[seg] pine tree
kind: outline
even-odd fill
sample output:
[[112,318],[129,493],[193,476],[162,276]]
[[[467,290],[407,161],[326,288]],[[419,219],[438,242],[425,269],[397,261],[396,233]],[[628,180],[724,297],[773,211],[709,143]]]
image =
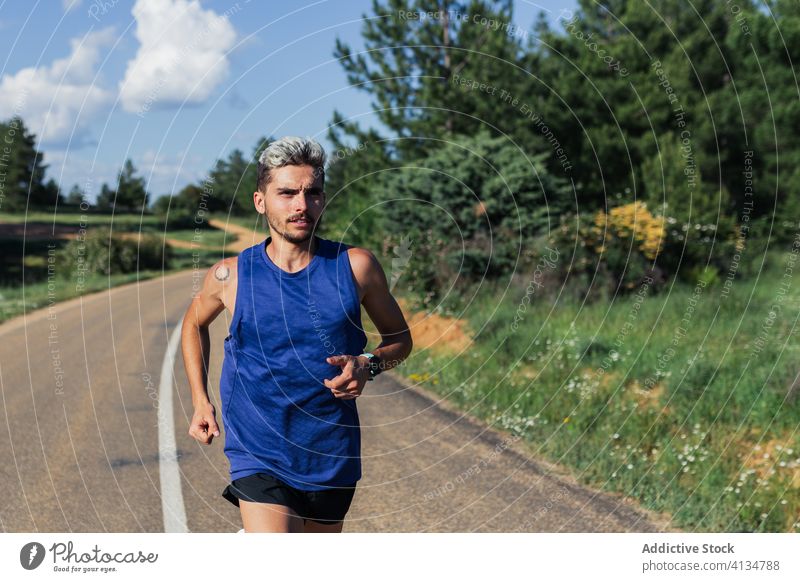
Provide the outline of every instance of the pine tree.
[[109,187],[108,183],[103,183],[101,187],[100,192],[97,197],[95,206],[99,209],[106,211],[111,211],[114,207],[114,203],[116,195],[115,191]]
[[17,211],[23,210],[27,207],[41,207],[48,203],[52,204],[54,200],[48,200],[48,195],[52,195],[52,190],[47,190],[44,183],[46,166],[43,162],[43,154],[36,149],[36,136],[29,132],[21,118],[17,116],[6,122],[0,124],[0,134],[2,141],[0,152],[0,175],[3,179],[0,191],[0,210]]
[[225,204],[225,208],[236,214],[243,215],[250,215],[254,212],[253,195],[256,189],[257,175],[257,157],[260,150],[266,145],[267,139],[263,138],[258,141],[249,160],[240,149],[234,149],[225,161],[219,158],[209,176],[212,181],[215,195]]
[[[505,90],[513,93],[527,73],[518,68],[517,63],[522,55],[521,33],[514,35],[512,2],[392,0],[385,3],[373,0],[372,9],[377,18],[364,17],[363,34],[365,46],[364,52],[355,52],[338,38],[334,55],[339,59],[352,85],[370,94],[377,117],[397,140],[391,147],[404,159],[422,156],[440,146],[439,140],[458,134],[475,134],[488,120],[503,127],[503,120],[496,115],[498,104],[497,92]],[[344,134],[357,139],[363,137],[352,124],[342,124],[342,115],[336,111],[331,129],[338,142],[346,141]],[[486,91],[493,88],[496,98],[487,96]]]
[[146,183],[144,178],[136,175],[136,170],[131,160],[127,158],[123,166],[118,175],[116,196],[114,205],[116,212],[135,211],[140,211],[148,205],[149,195],[146,190]]
[[78,184],[74,184],[71,188],[65,200],[65,204],[71,206],[79,206],[85,202],[86,200],[85,194],[81,188]]

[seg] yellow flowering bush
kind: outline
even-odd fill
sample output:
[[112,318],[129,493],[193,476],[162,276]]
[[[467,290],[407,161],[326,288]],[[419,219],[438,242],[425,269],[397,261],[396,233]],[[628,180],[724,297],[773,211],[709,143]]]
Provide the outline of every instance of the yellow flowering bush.
[[567,269],[559,275],[570,280],[566,286],[571,292],[581,294],[591,291],[605,297],[619,293],[633,290],[646,281],[651,289],[661,286],[665,280],[664,271],[659,265],[665,242],[669,235],[666,226],[668,219],[651,213],[644,202],[636,201],[611,208],[608,212],[601,210],[592,213],[588,224],[582,217],[562,216],[560,226],[552,232],[549,242],[568,258],[562,262]]
[[615,239],[621,239],[625,244],[626,248],[630,246],[630,240],[633,236],[635,246],[647,259],[655,260],[662,249],[666,237],[665,218],[655,216],[647,209],[646,202],[637,201],[612,208],[607,214],[601,210],[596,213],[591,231],[592,235],[589,240],[600,254],[606,252],[606,245],[614,244]]

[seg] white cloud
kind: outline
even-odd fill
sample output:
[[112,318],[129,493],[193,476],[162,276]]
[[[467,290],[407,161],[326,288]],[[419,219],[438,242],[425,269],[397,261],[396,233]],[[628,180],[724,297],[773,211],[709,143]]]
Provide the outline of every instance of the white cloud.
[[132,11],[137,23],[136,35],[141,45],[134,59],[129,61],[124,79],[120,84],[120,97],[124,109],[142,115],[151,108],[175,106],[184,103],[198,104],[204,102],[227,75],[229,67],[228,52],[236,41],[236,32],[227,17],[202,8],[198,0],[137,0]]
[[112,43],[116,37],[113,28],[107,28],[71,40],[71,54],[66,58],[54,60],[50,66],[24,68],[12,75],[5,74],[0,81],[0,112],[5,119],[18,114],[24,119],[30,131],[37,134],[40,142],[63,142],[74,132],[80,142],[86,127],[112,98],[110,92],[94,84],[95,70],[103,47]]

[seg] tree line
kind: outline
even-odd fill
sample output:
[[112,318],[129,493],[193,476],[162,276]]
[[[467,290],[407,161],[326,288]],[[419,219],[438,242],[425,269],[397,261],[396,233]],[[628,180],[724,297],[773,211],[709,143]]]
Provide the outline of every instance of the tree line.
[[204,211],[226,210],[243,216],[252,210],[252,195],[257,173],[256,160],[258,153],[268,142],[267,138],[259,139],[249,158],[240,149],[234,149],[227,158],[218,160],[202,183],[190,183],[173,195],[152,196],[147,187],[147,181],[139,172],[131,159],[126,159],[112,184],[102,183],[94,200],[89,200],[88,193],[78,184],[74,184],[66,194],[54,179],[45,177],[48,165],[44,163],[44,153],[36,148],[36,136],[28,129],[20,116],[15,116],[0,125],[0,212],[49,211],[77,209],[101,212],[134,212],[155,213],[169,217],[170,224],[191,222],[201,206]]
[[[362,23],[363,47],[355,48],[338,39],[333,50],[352,86],[370,95],[377,124],[366,127],[334,110],[327,135],[333,146],[327,171],[327,224],[343,230],[352,243],[391,248],[410,239],[420,260],[411,262],[408,276],[417,290],[432,298],[458,285],[532,270],[541,256],[555,249],[564,260],[552,276],[591,280],[597,271],[610,291],[634,290],[643,280],[663,285],[673,277],[710,282],[726,275],[735,259],[737,276],[747,276],[749,262],[764,248],[791,240],[798,225],[800,173],[794,159],[800,157],[800,89],[791,65],[800,59],[800,4],[787,0],[754,1],[684,0],[580,0],[575,11],[562,11],[554,28],[541,12],[530,30],[515,26],[513,1],[374,0]],[[256,155],[270,141],[265,136],[247,153],[237,149],[215,164],[204,181],[152,201],[129,159],[114,184],[101,186],[96,207],[151,211],[188,221],[200,206],[240,214],[251,214]],[[0,129],[16,132],[4,185],[3,209],[83,200],[77,186],[63,197],[53,180],[45,181],[41,155],[17,118]]]
[[793,162],[800,154],[800,88],[791,65],[800,58],[800,4],[787,0],[725,2],[718,0],[580,0],[575,11],[562,10],[554,27],[541,12],[529,32],[514,26],[513,1],[373,0],[371,14],[364,14],[361,48],[338,40],[334,51],[352,85],[370,96],[378,124],[368,129],[335,111],[329,137],[337,147],[369,144],[332,169],[331,180],[354,209],[371,209],[363,219],[377,228],[350,229],[376,245],[390,233],[390,247],[409,235],[426,258],[414,272],[418,286],[436,297],[454,285],[527,272],[552,248],[564,259],[552,276],[573,278],[568,289],[582,294],[595,277],[612,292],[631,291],[646,280],[661,286],[676,276],[689,281],[721,279],[738,264],[737,276],[744,276],[766,246],[790,242],[800,219],[800,173]]

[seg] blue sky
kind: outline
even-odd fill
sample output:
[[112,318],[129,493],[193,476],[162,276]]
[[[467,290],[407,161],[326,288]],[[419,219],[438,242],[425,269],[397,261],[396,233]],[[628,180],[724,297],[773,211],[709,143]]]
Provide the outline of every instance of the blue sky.
[[[332,58],[336,36],[357,49],[362,46],[360,35],[362,15],[371,15],[370,0],[334,0],[269,2],[261,0],[0,0],[0,54],[6,55],[0,70],[0,118],[5,119],[18,112],[38,138],[49,172],[67,191],[76,182],[94,199],[103,182],[113,183],[119,168],[128,156],[147,181],[152,196],[176,192],[189,182],[202,180],[217,159],[237,147],[249,154],[261,135],[312,135],[324,142],[334,108],[368,126],[377,122],[370,114],[369,95],[350,87],[341,66]],[[515,1],[515,24],[528,30],[542,9],[556,28],[559,11],[576,7],[576,0]]]

